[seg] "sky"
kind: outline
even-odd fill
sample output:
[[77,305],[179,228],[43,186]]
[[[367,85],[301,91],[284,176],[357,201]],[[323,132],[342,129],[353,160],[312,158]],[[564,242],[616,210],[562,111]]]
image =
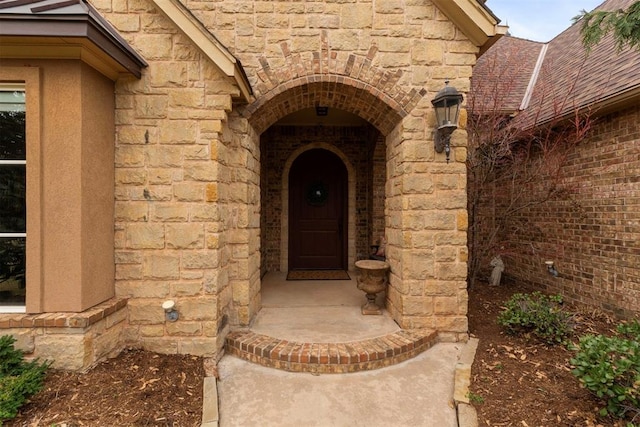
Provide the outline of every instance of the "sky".
[[501,21],[501,25],[509,25],[509,32],[512,36],[546,43],[572,25],[572,18],[582,10],[591,11],[605,0],[487,0],[486,4]]

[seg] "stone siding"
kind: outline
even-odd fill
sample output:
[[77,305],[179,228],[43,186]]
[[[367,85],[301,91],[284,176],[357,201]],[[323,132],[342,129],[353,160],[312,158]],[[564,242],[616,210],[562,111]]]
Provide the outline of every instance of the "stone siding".
[[[257,100],[241,110],[258,134],[290,113],[319,104],[352,112],[367,120],[382,133],[386,146],[385,231],[388,241],[388,259],[391,264],[391,285],[387,307],[401,326],[434,328],[441,332],[442,337],[457,339],[467,333],[466,263],[468,254],[466,247],[466,133],[463,128],[454,134],[452,162],[446,165],[442,155],[435,156],[432,140],[433,111],[430,101],[449,78],[458,90],[466,93],[478,49],[432,4],[426,2],[399,8],[396,2],[302,3],[276,2],[223,2],[210,10],[195,10],[196,15],[210,26],[223,43],[240,59],[254,88]],[[363,19],[346,22],[355,7],[359,9]],[[215,28],[214,23],[228,22],[228,29]],[[239,37],[235,31],[241,25],[247,32]],[[246,22],[256,22],[255,27],[247,28]],[[334,22],[329,28],[318,22]],[[198,7],[194,1],[189,6]]]
[[18,314],[0,314],[0,335],[12,335],[16,341],[14,345],[28,357],[35,357],[51,362],[52,368],[76,371],[85,371],[103,359],[118,355],[125,345],[125,331],[127,316],[127,300],[115,298],[80,313],[49,313],[36,315]]
[[[247,326],[260,308],[261,245],[273,242],[270,237],[261,243],[261,226],[272,219],[260,211],[261,173],[260,136],[286,114],[321,103],[359,115],[378,129],[384,139],[386,162],[384,233],[380,229],[380,221],[362,228],[355,252],[363,255],[376,234],[386,234],[392,274],[388,308],[400,326],[436,328],[445,339],[466,337],[466,146],[466,133],[463,128],[454,134],[451,163],[434,153],[432,135],[434,116],[430,101],[447,79],[465,94],[478,49],[430,2],[361,1],[341,2],[241,1],[185,1],[185,5],[242,63],[256,96],[248,105],[233,105],[240,91],[148,0],[97,0],[94,4],[149,64],[140,81],[120,79],[116,85],[115,223],[116,295],[130,299],[127,338],[150,350],[220,356],[228,326]],[[160,306],[165,299],[174,299],[181,319],[173,324],[165,322]],[[376,161],[376,183],[383,166]],[[267,262],[274,262],[267,246]]]
[[[248,277],[249,261],[257,252],[255,238],[251,248],[236,249],[249,241],[242,228],[251,226],[249,219],[254,213],[242,207],[250,197],[251,168],[258,170],[255,159],[259,154],[239,146],[240,134],[229,128],[227,116],[232,111],[232,98],[239,92],[164,15],[159,13],[150,1],[123,2],[99,1],[96,5],[149,64],[140,80],[119,80],[116,85],[115,224],[116,294],[129,299],[128,341],[141,343],[144,348],[165,353],[219,354],[224,342],[224,328],[237,313],[231,313],[233,280]],[[160,305],[167,299],[174,299],[181,319],[175,323],[166,322]],[[243,201],[235,200],[231,195],[238,195]]]

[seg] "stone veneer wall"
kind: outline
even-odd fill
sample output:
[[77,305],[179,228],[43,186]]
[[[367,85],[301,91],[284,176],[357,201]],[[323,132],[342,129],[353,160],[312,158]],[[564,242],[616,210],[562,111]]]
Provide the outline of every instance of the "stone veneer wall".
[[53,368],[77,371],[86,370],[105,358],[117,355],[125,346],[124,334],[127,316],[127,299],[113,298],[81,313],[76,313],[14,314],[0,314],[0,335],[11,335],[16,339],[15,347],[21,350],[29,357],[36,357],[52,362]]
[[[116,85],[115,224],[116,296],[129,298],[128,324],[124,340],[154,351],[206,355],[219,354],[224,342],[224,329],[237,314],[232,311],[234,279],[247,276],[247,259],[258,251],[255,245],[248,250],[243,229],[249,226],[246,218],[254,214],[240,207],[250,199],[251,166],[257,172],[260,163],[249,159],[258,156],[257,151],[242,145],[235,129],[229,129],[227,116],[232,111],[232,96],[238,96],[238,91],[167,18],[160,14],[150,1],[97,1],[95,5],[149,63],[140,80],[119,80]],[[168,299],[174,299],[181,318],[175,323],[166,322],[161,303]],[[244,193],[237,187],[245,185]]]
[[194,12],[241,61],[253,86],[257,100],[241,111],[259,134],[280,118],[301,108],[313,107],[316,103],[358,114],[376,127],[386,139],[386,234],[388,241],[388,259],[391,264],[391,283],[388,308],[400,326],[437,328],[442,339],[456,339],[466,336],[467,324],[466,261],[466,149],[465,114],[463,110],[462,128],[453,135],[454,148],[451,163],[445,163],[442,155],[435,155],[432,141],[433,111],[430,101],[448,78],[459,91],[466,92],[478,49],[430,2],[406,5],[391,1],[339,3],[319,2],[235,2],[225,1],[205,10],[199,2],[188,2]]
[[[465,172],[466,148],[466,131],[457,130],[452,137],[454,149],[452,162],[448,164],[434,160],[433,148],[419,140],[403,141],[399,126],[387,139],[386,229],[387,243],[387,261],[391,263],[390,286],[388,292],[387,308],[403,328],[435,328],[439,333],[440,339],[459,339],[467,330],[467,313],[468,297],[466,286],[467,237],[468,219],[466,209],[466,181]],[[405,120],[404,129],[420,126],[420,121]]]
[[[119,80],[116,86],[116,295],[130,299],[126,340],[155,351],[219,355],[227,325],[247,325],[260,308],[260,135],[281,117],[319,102],[360,115],[374,125],[386,139],[385,233],[388,240],[388,258],[392,268],[388,308],[401,326],[437,328],[443,337],[454,339],[466,336],[466,133],[463,128],[454,133],[451,163],[434,153],[432,140],[433,112],[430,101],[448,78],[457,89],[466,93],[478,50],[430,1],[399,3],[393,0],[340,2],[242,1],[184,2],[187,7],[242,62],[257,99],[245,107],[231,105],[238,91],[148,0],[96,0],[94,4],[149,64],[140,81]],[[176,299],[180,321],[167,324],[160,306],[163,300]]]
[[[260,166],[261,158],[259,137],[245,120],[239,118],[234,111],[229,127],[225,127],[220,139],[222,143],[218,147],[219,156],[222,167],[222,172],[219,177],[220,194],[219,201],[222,221],[226,230],[224,242],[219,246],[225,257],[224,264],[228,264],[228,286],[223,293],[219,294],[219,329],[227,323],[225,316],[229,318],[231,324],[247,326],[260,308],[260,223],[261,216],[260,205]],[[224,284],[225,280],[218,280],[219,285]],[[229,296],[231,301],[227,303]]]
[[[515,230],[505,237],[512,247],[521,249],[505,258],[505,274],[512,280],[523,281],[534,288],[564,295],[567,300],[583,305],[597,308],[620,317],[631,318],[640,315],[640,128],[640,107],[636,106],[598,119],[589,137],[573,150],[561,172],[562,179],[560,186],[567,190],[565,197],[522,211],[516,221],[527,224],[526,228]],[[560,274],[556,279],[547,272],[544,260],[552,260]],[[495,214],[499,219],[500,210],[498,202]]]

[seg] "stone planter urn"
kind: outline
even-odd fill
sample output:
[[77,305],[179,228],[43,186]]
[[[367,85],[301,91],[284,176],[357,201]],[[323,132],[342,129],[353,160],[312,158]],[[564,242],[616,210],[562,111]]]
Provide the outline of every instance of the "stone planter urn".
[[355,263],[357,271],[357,275],[356,279],[358,288],[366,293],[367,302],[362,307],[361,311],[363,315],[382,315],[382,309],[376,303],[376,294],[385,290],[388,283],[387,276],[390,266],[387,262],[375,260],[360,260]]

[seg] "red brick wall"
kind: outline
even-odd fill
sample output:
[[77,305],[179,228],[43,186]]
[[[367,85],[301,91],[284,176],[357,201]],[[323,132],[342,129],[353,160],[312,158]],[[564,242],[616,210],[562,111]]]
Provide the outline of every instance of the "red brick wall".
[[[512,227],[503,237],[514,252],[505,256],[506,276],[552,293],[562,293],[567,299],[581,304],[598,308],[621,317],[639,316],[640,312],[640,108],[638,106],[597,119],[588,138],[572,151],[561,171],[561,187],[566,191],[556,199],[521,211],[512,223],[525,225],[520,227]],[[547,273],[544,260],[553,260],[560,276],[556,278]],[[502,218],[498,205],[494,219]],[[482,211],[487,215],[490,209]]]
[[[380,224],[384,224],[384,178],[386,174],[384,164],[384,139],[379,137],[379,133],[372,126],[358,127],[309,127],[273,126],[261,136],[261,166],[262,231],[261,248],[262,253],[261,268],[262,274],[271,271],[280,271],[280,251],[282,200],[282,174],[286,161],[295,150],[308,144],[318,142],[327,143],[336,147],[347,157],[355,169],[356,179],[356,259],[368,258],[371,243],[377,238],[372,233],[380,233]],[[382,195],[379,188],[374,190],[374,176],[382,175]],[[376,186],[380,186],[379,177],[375,180]],[[374,171],[374,152],[377,158]],[[382,164],[378,157],[382,156]]]
[[378,243],[385,233],[385,218],[384,214],[385,202],[386,168],[386,147],[384,137],[379,136],[375,144],[375,149],[373,153],[373,164],[371,208],[371,243]]

